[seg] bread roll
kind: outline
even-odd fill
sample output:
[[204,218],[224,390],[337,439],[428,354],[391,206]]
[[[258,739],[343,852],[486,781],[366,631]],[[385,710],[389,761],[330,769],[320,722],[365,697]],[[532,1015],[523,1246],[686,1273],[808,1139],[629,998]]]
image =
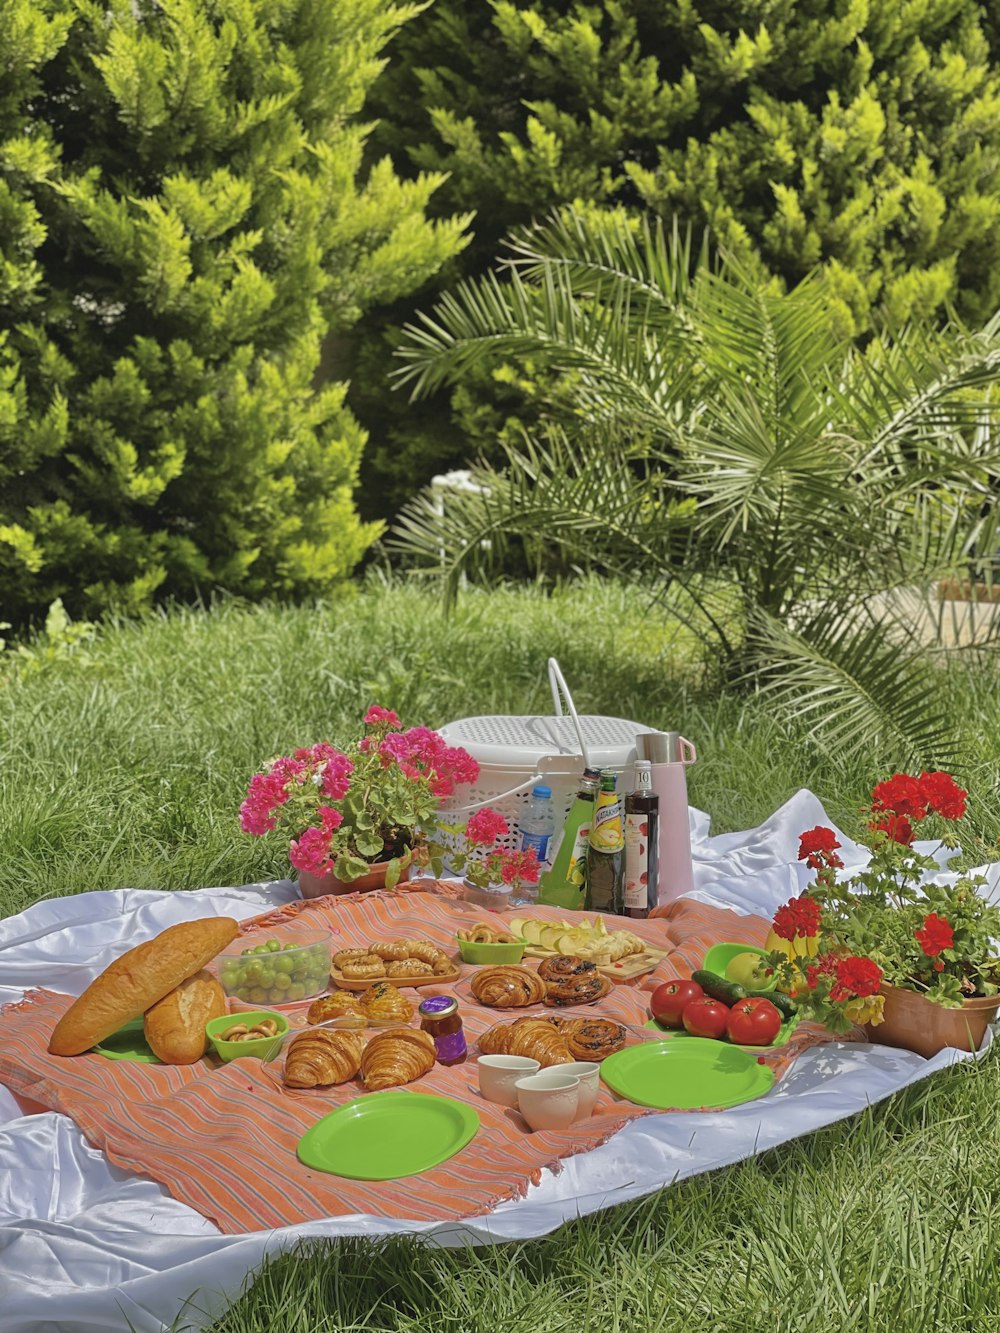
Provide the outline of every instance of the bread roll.
[[199,971],[237,936],[240,927],[234,918],[218,917],[173,925],[152,939],[131,949],[112,962],[71,1005],[54,1029],[48,1048],[50,1054],[65,1056],[81,1054],[114,1033],[125,1023],[145,1012],[186,979]]
[[194,1063],[204,1055],[207,1043],[205,1026],[211,1019],[225,1015],[228,1011],[225,992],[217,980],[207,971],[200,971],[180,984],[146,1012],[144,1020],[144,1032],[147,1043],[158,1058],[165,1063],[177,1065]]

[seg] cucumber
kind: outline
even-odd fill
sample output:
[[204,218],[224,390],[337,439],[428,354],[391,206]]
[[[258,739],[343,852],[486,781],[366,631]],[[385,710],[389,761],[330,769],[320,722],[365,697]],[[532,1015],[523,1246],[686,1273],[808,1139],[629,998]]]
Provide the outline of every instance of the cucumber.
[[791,997],[777,990],[753,990],[748,993],[751,998],[760,998],[769,1000],[779,1011],[782,1016],[782,1022],[786,1021],[797,1013],[797,1006]]
[[730,1007],[743,999],[747,998],[748,992],[742,985],[727,979],[712,972],[701,969],[692,974],[691,980],[700,986],[705,993],[715,999],[719,1000]]

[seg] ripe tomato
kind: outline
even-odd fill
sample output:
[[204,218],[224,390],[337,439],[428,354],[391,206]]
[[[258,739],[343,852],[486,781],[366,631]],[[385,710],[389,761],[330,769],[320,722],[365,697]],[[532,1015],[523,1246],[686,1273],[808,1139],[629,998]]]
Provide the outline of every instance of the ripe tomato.
[[705,997],[693,1000],[684,1008],[682,1020],[684,1029],[692,1036],[717,1039],[725,1036],[730,1010],[720,1001]]
[[777,1007],[765,998],[749,998],[738,1002],[730,1010],[727,1027],[727,1034],[731,1042],[739,1045],[770,1046],[777,1036],[782,1023],[782,1017]]
[[682,1016],[685,1006],[694,999],[702,998],[704,994],[701,986],[690,980],[676,979],[659,985],[653,992],[650,1001],[650,1009],[654,1018],[664,1026],[678,1029],[682,1027]]

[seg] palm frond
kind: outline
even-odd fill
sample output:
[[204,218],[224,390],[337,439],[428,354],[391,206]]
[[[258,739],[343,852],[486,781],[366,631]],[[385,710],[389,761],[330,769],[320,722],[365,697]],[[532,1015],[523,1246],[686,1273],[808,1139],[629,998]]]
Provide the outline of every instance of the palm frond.
[[579,300],[565,271],[546,269],[538,286],[528,285],[516,271],[504,282],[494,273],[476,282],[467,282],[443,297],[431,314],[420,314],[419,323],[407,325],[397,354],[407,364],[394,375],[399,384],[410,384],[414,398],[421,396],[488,361],[497,362],[507,357],[530,357],[552,374],[572,375],[575,396],[584,415],[599,414],[605,405],[634,419],[635,428],[661,430],[670,426],[672,404],[681,396],[691,369],[691,357],[682,355],[679,343],[670,348],[660,335],[634,325],[631,307],[632,295],[627,285],[619,285],[604,302]]
[[942,697],[940,682],[922,649],[913,647],[908,625],[892,620],[887,611],[875,621],[865,611],[832,604],[794,628],[762,615],[755,616],[747,632],[753,675],[759,689],[775,698],[789,716],[810,723],[813,737],[828,750],[848,755],[869,749],[890,762],[943,766],[953,762],[961,748]]
[[605,449],[581,448],[555,427],[544,438],[526,439],[521,450],[509,449],[503,471],[481,464],[473,474],[480,490],[450,494],[444,505],[432,491],[425,491],[402,510],[387,540],[387,546],[442,574],[453,592],[462,576],[487,577],[503,565],[512,541],[540,540],[591,566],[619,575],[635,569],[661,571],[683,555],[693,508],[650,490],[648,479],[634,472],[626,451],[612,444]]
[[542,222],[515,230],[507,240],[503,265],[518,270],[526,281],[537,284],[548,269],[563,269],[576,293],[600,299],[624,284],[631,292],[633,310],[652,326],[660,325],[673,329],[680,320],[694,336],[684,306],[697,275],[708,267],[710,260],[707,231],[696,249],[691,227],[683,228],[675,217],[668,234],[661,218],[636,217],[620,209],[608,212],[562,208]]

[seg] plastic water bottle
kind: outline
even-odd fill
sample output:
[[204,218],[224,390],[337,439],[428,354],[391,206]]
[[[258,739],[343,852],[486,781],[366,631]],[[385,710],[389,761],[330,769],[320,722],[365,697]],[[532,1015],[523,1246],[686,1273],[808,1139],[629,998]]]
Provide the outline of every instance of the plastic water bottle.
[[533,788],[530,802],[524,817],[520,822],[520,846],[522,850],[533,849],[540,865],[544,866],[547,862],[549,845],[555,831],[555,824],[551,788],[547,785],[539,784]]

